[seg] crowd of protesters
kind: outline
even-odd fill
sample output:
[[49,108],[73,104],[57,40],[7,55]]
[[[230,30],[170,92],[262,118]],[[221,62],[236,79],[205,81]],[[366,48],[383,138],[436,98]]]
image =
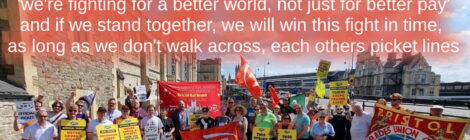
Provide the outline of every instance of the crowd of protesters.
[[[72,93],[65,104],[61,102],[57,101],[52,104],[50,111],[45,111],[40,98],[35,101],[37,122],[18,123],[18,116],[15,112],[14,130],[19,131],[23,131],[22,139],[29,140],[42,140],[59,139],[60,133],[60,122],[63,120],[85,120],[87,124],[86,131],[86,137],[90,140],[97,140],[96,126],[106,124],[115,124],[121,120],[131,118],[135,118],[139,120],[139,124],[143,138],[145,139],[145,129],[151,129],[162,136],[162,139],[182,139],[179,131],[189,131],[194,128],[205,129],[226,125],[232,122],[237,122],[241,140],[247,140],[252,138],[254,127],[270,128],[270,139],[277,139],[277,129],[295,129],[299,140],[365,140],[371,123],[372,115],[362,109],[361,104],[354,102],[350,99],[349,104],[342,106],[322,106],[314,103],[312,107],[305,107],[299,104],[290,105],[288,97],[284,97],[278,105],[272,106],[265,101],[250,98],[247,107],[238,103],[232,99],[228,99],[223,107],[219,109],[221,114],[213,119],[208,115],[210,111],[210,107],[202,107],[196,111],[189,109],[184,101],[179,101],[177,109],[172,111],[171,118],[168,108],[160,108],[154,105],[147,105],[144,109],[133,92],[128,92],[128,97],[124,100],[125,104],[119,110],[117,107],[117,100],[113,98],[108,100],[107,107],[99,107],[96,112],[97,119],[92,120],[89,113],[83,110],[84,102],[80,101],[72,102],[76,94]],[[398,93],[393,93],[390,97],[390,106],[398,110],[408,111],[413,113],[413,111],[401,106],[403,97]],[[443,106],[432,106],[430,109],[430,116],[442,117]],[[195,123],[190,125],[189,115],[197,113],[203,115]],[[376,100],[378,104],[387,105],[387,100],[383,99]]]

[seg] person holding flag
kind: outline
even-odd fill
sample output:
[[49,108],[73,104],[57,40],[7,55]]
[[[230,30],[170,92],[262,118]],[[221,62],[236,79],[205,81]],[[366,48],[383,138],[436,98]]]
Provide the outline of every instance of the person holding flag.
[[90,122],[87,126],[86,133],[87,131],[87,138],[89,138],[91,140],[98,140],[98,138],[96,126],[101,125],[105,125],[112,124],[114,123],[106,119],[106,113],[107,111],[105,107],[99,107],[97,111],[97,114],[98,118],[94,120],[90,121]]

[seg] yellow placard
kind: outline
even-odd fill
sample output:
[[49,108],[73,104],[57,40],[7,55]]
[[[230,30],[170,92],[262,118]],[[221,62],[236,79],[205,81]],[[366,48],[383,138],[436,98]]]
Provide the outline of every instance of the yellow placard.
[[253,132],[252,139],[255,140],[269,140],[270,136],[270,129],[268,128],[259,127],[255,127],[253,128]]
[[[192,126],[190,125],[195,125],[198,119],[202,117],[204,117],[204,115],[202,114],[192,114],[190,115],[189,116],[189,125]],[[195,127],[190,130],[190,131],[197,130],[201,128],[199,127]]]
[[296,140],[297,133],[295,129],[278,129],[278,140]]
[[315,96],[314,95],[310,95],[308,98],[308,101],[315,101]]
[[320,98],[324,98],[324,97],[326,93],[326,86],[320,79],[322,78],[318,77],[317,76],[317,80],[315,88],[315,92],[318,96]]
[[317,69],[317,77],[321,78],[319,79],[326,78],[328,76],[330,65],[331,67],[331,62],[326,60],[320,60],[320,62]]
[[338,106],[346,105],[348,100],[348,81],[333,81],[335,82],[330,82],[330,90],[329,101],[330,105],[334,106],[335,105],[340,105]]
[[60,120],[60,139],[65,140],[85,140],[86,138],[86,121],[84,120]]
[[98,138],[98,140],[118,140],[120,139],[118,131],[118,126],[114,124],[112,125],[100,125],[96,126]]
[[142,140],[140,130],[138,123],[138,119],[134,118],[126,118],[128,119],[119,120],[117,123],[121,140]]

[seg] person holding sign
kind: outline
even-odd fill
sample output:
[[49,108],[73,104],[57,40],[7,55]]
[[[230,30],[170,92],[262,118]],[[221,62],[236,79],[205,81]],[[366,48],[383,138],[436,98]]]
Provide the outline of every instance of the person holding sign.
[[244,117],[247,113],[247,109],[241,105],[236,105],[233,109],[232,113],[234,114],[234,117],[232,122],[237,122],[240,130],[240,138],[243,140],[247,140],[247,136],[246,134],[248,127],[248,121],[246,117]]
[[319,118],[318,122],[313,125],[310,132],[310,136],[315,140],[325,140],[329,138],[334,138],[335,134],[335,133],[334,129],[332,125],[326,121],[327,113],[324,111],[322,111],[318,113]]
[[[14,112],[13,117],[14,115],[14,121],[13,125],[15,131],[19,131],[21,129],[25,130],[27,127],[36,123],[36,121],[30,121],[21,123],[19,119],[18,121],[19,117],[18,112]],[[38,100],[44,96],[40,96],[38,99],[33,102],[34,104],[35,109],[34,107],[34,109],[36,113],[39,111],[41,111],[42,107],[42,101]]]
[[135,118],[131,116],[130,115],[130,111],[129,107],[124,105],[124,106],[121,107],[121,113],[122,115],[114,120],[113,123],[116,124],[120,121],[123,120],[130,118]]
[[295,116],[294,121],[295,125],[294,128],[296,129],[297,133],[297,138],[301,140],[308,140],[309,138],[309,133],[308,135],[309,129],[310,119],[308,115],[302,111],[302,108],[300,104],[294,104],[294,109],[297,115]]
[[277,131],[274,131],[276,136],[277,135],[280,134],[276,132],[283,129],[294,129],[294,124],[291,122],[291,118],[289,114],[283,114],[281,118],[281,122],[277,124]]
[[58,121],[58,125],[59,133],[61,139],[77,139],[84,140],[86,137],[86,131],[85,133],[86,125],[86,121],[82,119],[77,117],[78,111],[78,106],[71,104],[73,105],[68,106],[67,114],[67,118]]
[[270,112],[268,112],[267,105],[267,103],[263,101],[260,101],[259,105],[261,113],[256,116],[255,125],[257,127],[265,128],[269,128],[270,131],[271,129],[270,136],[272,139],[274,136],[273,134],[274,126],[277,122],[277,120],[274,114]]
[[51,123],[52,124],[57,127],[58,125],[59,120],[66,118],[67,118],[67,114],[66,116],[62,111],[64,107],[63,103],[59,101],[55,101],[54,103],[53,101],[52,107],[52,111],[49,111],[47,112],[49,117],[48,117],[47,121]]
[[36,115],[37,119],[37,123],[34,124],[26,128],[25,132],[22,135],[22,140],[57,140],[58,138],[58,132],[55,126],[48,122],[47,120],[48,116],[46,112],[41,110],[39,111],[38,111]]
[[97,116],[99,117],[95,120],[90,121],[90,122],[87,127],[86,132],[87,130],[87,137],[92,140],[98,140],[97,133],[97,128],[95,128],[99,125],[110,125],[114,124],[110,121],[106,119],[106,113],[107,111],[105,107],[99,107],[97,111]]
[[163,132],[163,124],[161,120],[157,117],[154,114],[156,109],[154,105],[148,105],[147,108],[147,116],[142,119],[141,122],[140,126],[141,130],[141,134],[144,136],[144,140],[155,140],[160,139],[160,136]]

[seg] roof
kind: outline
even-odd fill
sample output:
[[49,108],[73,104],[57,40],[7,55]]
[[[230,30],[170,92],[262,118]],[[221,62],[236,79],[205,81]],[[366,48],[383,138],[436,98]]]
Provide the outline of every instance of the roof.
[[34,96],[30,94],[25,90],[21,88],[15,86],[5,81],[0,80],[0,99],[30,99]]

